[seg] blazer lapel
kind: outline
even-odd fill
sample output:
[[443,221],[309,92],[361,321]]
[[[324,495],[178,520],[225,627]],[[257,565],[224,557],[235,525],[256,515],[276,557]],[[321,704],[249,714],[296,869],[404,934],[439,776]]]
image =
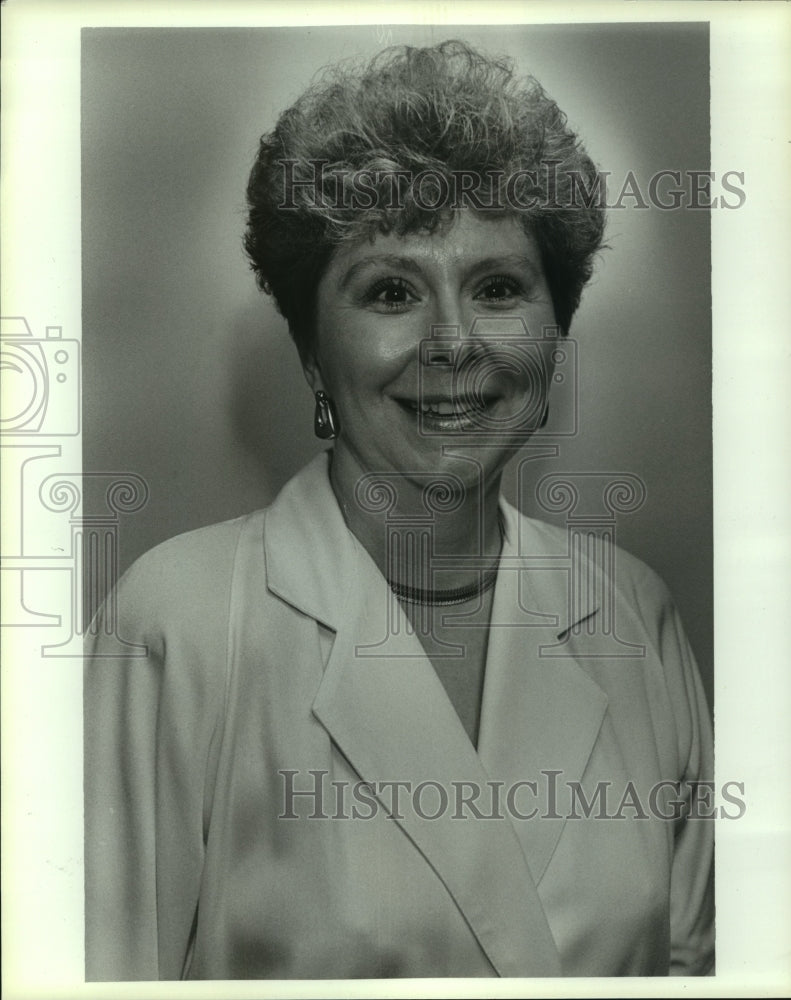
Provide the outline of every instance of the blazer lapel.
[[[486,791],[490,779],[422,648],[378,568],[347,530],[328,483],[324,458],[292,481],[267,515],[267,573],[269,590],[333,628],[337,633],[312,710],[356,772],[377,791],[386,782],[408,782],[409,791],[395,820],[445,885],[499,976],[559,976],[559,956],[519,840],[509,820],[478,821],[471,815],[454,819],[456,789],[462,781]],[[414,792],[424,782],[423,809],[413,809]],[[391,794],[378,795],[386,809],[392,802]],[[345,594],[338,590],[340,580],[350,583]],[[449,797],[446,805],[441,798],[440,787]]]
[[557,656],[558,640],[574,623],[596,615],[596,605],[577,607],[570,617],[568,562],[562,553],[551,551],[542,535],[530,531],[530,522],[504,502],[506,536],[492,615],[478,749],[481,760],[490,776],[514,791],[510,814],[536,884],[540,882],[562,831],[568,809],[569,783],[581,779],[597,738],[608,703],[605,693],[570,656]]
[[[458,787],[488,789],[489,779],[417,637],[409,634],[404,614],[386,643],[381,642],[389,623],[383,611],[392,596],[386,583],[372,564],[357,575],[361,585],[347,605],[347,616],[338,634],[312,710],[359,775],[376,790],[393,781],[409,783],[402,808],[394,818],[448,889],[499,976],[552,976],[561,972],[557,950],[513,827],[507,820],[479,821],[471,815],[456,817],[455,791]],[[385,794],[379,799],[388,807],[393,799]]]

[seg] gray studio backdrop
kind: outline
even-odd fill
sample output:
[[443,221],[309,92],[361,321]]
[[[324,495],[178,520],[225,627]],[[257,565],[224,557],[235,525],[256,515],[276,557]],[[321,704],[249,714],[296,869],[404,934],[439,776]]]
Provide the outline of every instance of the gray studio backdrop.
[[[598,168],[611,172],[617,190],[630,169],[643,189],[659,170],[708,170],[709,161],[708,33],[705,24],[635,24],[448,28],[87,29],[83,37],[83,266],[84,470],[135,473],[147,482],[151,494],[144,509],[120,518],[120,570],[153,545],[175,534],[266,505],[289,478],[322,447],[312,434],[313,401],[285,327],[269,299],[258,292],[240,246],[245,216],[244,189],[259,137],[325,63],[349,56],[370,56],[390,43],[426,44],[457,36],[491,52],[512,55],[520,69],[535,74],[580,131]],[[628,472],[645,482],[648,497],[640,509],[617,518],[617,541],[659,571],[676,597],[712,698],[712,552],[710,222],[707,210],[640,208],[628,196],[609,216],[607,243],[570,333],[578,345],[578,434],[559,439],[559,457],[532,461],[506,475],[507,493],[527,512],[562,524],[566,515],[545,513],[535,499],[534,483],[551,472]],[[89,481],[85,510],[101,508],[101,497]],[[550,424],[560,428],[569,416],[554,409]]]

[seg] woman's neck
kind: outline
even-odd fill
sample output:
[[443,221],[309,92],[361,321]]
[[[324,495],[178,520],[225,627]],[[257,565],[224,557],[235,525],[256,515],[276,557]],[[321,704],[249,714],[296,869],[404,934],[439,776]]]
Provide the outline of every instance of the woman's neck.
[[387,579],[425,590],[448,590],[474,583],[482,570],[490,569],[496,563],[502,544],[499,510],[500,476],[486,484],[473,483],[461,494],[451,492],[447,487],[448,480],[438,473],[431,489],[432,475],[420,478],[390,474],[356,474],[330,457],[330,480],[348,527],[367,551]]

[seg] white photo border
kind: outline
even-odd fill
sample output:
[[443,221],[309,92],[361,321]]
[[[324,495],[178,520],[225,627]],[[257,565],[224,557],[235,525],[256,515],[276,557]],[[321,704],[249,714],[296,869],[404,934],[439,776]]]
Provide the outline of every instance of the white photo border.
[[[715,512],[715,680],[717,785],[735,776],[746,785],[747,812],[738,823],[717,820],[717,975],[703,980],[419,981],[239,983],[86,984],[83,976],[81,678],[78,659],[41,656],[39,628],[3,628],[3,895],[4,993],[10,997],[329,996],[552,996],[785,996],[791,987],[788,948],[791,937],[791,886],[788,845],[791,828],[789,785],[791,684],[785,645],[789,605],[789,379],[787,331],[791,328],[788,177],[791,7],[773,3],[462,3],[451,5],[406,3],[248,2],[117,3],[44,0],[10,0],[3,8],[2,84],[3,314],[26,319],[32,336],[55,352],[54,341],[79,342],[81,329],[80,160],[80,31],[83,27],[291,25],[413,23],[482,24],[638,21],[709,21],[711,33],[712,170],[743,169],[750,197],[740,211],[712,213]],[[35,453],[5,448],[3,456],[3,555],[26,554],[13,519],[27,510],[20,469]],[[80,434],[59,430],[45,444],[64,477],[80,476]],[[44,539],[52,553],[69,544],[45,517],[39,526],[32,511],[25,530]],[[66,574],[55,573],[54,607],[67,600]],[[57,398],[64,427],[72,428],[71,397]],[[72,384],[75,348],[67,346],[64,364]],[[4,588],[3,603],[18,597]]]

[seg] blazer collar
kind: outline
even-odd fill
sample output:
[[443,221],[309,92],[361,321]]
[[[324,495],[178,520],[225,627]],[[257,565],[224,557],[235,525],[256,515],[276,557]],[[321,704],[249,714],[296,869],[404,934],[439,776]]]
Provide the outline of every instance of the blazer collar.
[[[328,451],[318,455],[287,484],[266,512],[265,546],[268,589],[288,603],[337,631],[345,609],[345,585],[352,580],[361,561],[374,566],[367,553],[348,529],[331,487],[328,472]],[[521,616],[516,624],[544,625],[559,638],[572,626],[596,613],[599,604],[591,597],[572,610],[569,562],[564,540],[559,532],[523,516],[502,497],[500,503],[505,531],[501,563],[502,576],[516,585]]]
[[[312,711],[362,779],[377,787],[386,782],[435,783],[452,790],[465,781],[486,790],[495,784],[537,779],[544,770],[559,770],[564,781],[580,779],[596,738],[606,706],[606,697],[573,660],[542,657],[542,647],[555,645],[568,624],[568,566],[546,536],[503,502],[506,534],[495,595],[477,752],[470,742],[434,670],[378,568],[348,530],[329,484],[326,455],[321,455],[287,485],[267,514],[265,538],[268,587],[280,598],[333,629],[336,635]],[[499,976],[550,976],[560,974],[559,956],[536,889],[562,829],[562,821],[540,820],[527,824],[509,817],[486,822],[456,817],[451,806],[433,821],[408,808],[394,819],[444,883]]]
[[318,455],[286,485],[265,513],[265,542],[267,588],[291,605],[337,631],[343,616],[345,600],[344,586],[354,580],[356,569],[364,550],[346,526],[330,484],[328,470],[328,451]]

